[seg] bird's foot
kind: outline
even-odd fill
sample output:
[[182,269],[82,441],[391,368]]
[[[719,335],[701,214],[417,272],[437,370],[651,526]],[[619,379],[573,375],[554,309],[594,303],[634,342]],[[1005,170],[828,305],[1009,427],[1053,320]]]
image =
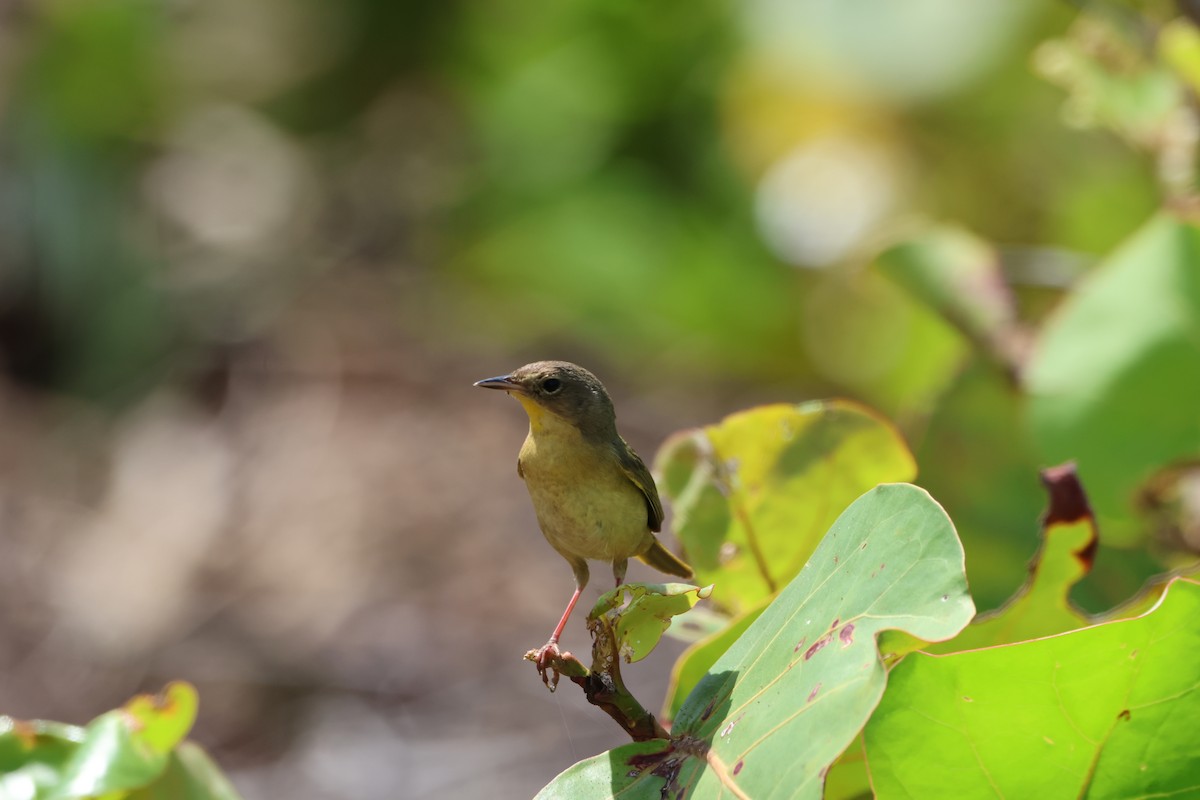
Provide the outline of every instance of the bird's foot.
[[544,684],[552,692],[556,690],[561,674],[559,666],[563,658],[574,658],[569,652],[564,654],[560,651],[556,642],[553,639],[538,649],[528,651],[525,655],[525,659],[534,662]]

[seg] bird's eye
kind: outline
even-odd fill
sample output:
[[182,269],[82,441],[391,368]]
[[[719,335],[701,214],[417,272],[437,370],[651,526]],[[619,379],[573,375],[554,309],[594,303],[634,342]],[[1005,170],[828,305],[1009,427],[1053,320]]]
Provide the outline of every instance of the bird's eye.
[[553,394],[559,391],[561,387],[561,381],[556,378],[548,378],[542,382],[542,390],[548,394]]

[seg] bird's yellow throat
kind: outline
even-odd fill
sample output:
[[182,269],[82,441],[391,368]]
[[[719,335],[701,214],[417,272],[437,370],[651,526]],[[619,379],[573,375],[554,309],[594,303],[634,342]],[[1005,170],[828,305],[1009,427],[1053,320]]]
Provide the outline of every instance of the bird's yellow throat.
[[512,394],[521,404],[529,417],[531,428],[534,432],[540,432],[546,428],[546,418],[549,413],[534,400],[522,394],[516,393]]

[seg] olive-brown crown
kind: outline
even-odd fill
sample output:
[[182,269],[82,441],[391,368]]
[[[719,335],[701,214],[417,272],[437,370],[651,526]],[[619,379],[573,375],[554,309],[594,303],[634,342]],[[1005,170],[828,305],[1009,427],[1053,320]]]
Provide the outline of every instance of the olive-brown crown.
[[586,437],[596,439],[610,439],[616,436],[615,413],[612,402],[602,383],[593,373],[573,363],[562,361],[540,361],[522,366],[505,377],[524,395],[546,410],[573,423]]

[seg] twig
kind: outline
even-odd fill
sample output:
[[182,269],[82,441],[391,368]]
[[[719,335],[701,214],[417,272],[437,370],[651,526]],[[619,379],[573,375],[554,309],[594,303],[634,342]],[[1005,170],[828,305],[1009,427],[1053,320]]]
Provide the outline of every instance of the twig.
[[[557,675],[564,675],[583,689],[586,699],[609,715],[636,742],[670,738],[669,734],[651,713],[645,709],[626,687],[621,676],[620,661],[616,636],[607,614],[603,614],[597,619],[589,621],[588,627],[593,639],[593,662],[590,670],[569,652],[553,657],[549,662],[557,685]],[[526,653],[526,658],[536,662],[537,650]]]

